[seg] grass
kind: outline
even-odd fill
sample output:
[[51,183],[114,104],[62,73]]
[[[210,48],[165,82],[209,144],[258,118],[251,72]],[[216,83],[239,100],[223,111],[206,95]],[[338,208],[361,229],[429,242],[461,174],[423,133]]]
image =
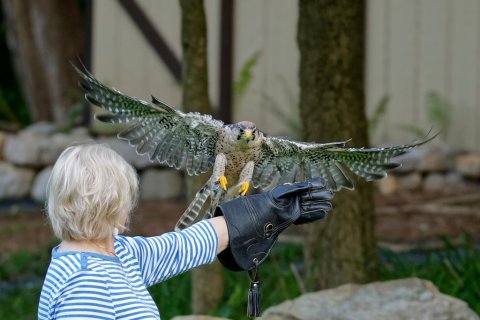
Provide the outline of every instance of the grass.
[[380,272],[380,279],[386,280],[410,277],[416,277],[429,280],[435,284],[441,292],[458,298],[468,303],[471,309],[480,315],[480,249],[473,246],[469,239],[465,239],[464,244],[460,247],[455,247],[445,238],[445,249],[430,252],[425,255],[419,256],[412,255],[404,256],[388,251],[384,251]]
[[[455,247],[445,239],[446,249],[420,254],[413,253],[404,255],[381,249],[380,280],[385,280],[414,277],[430,280],[444,293],[457,297],[467,302],[472,309],[480,315],[480,250],[474,247],[467,238],[462,247]],[[8,257],[0,256],[0,280],[26,284],[16,288],[6,289],[0,286],[0,319],[11,320],[35,319],[42,280],[48,264],[49,254],[47,250],[40,251],[22,251]],[[290,266],[291,262],[301,262],[303,258],[302,246],[279,244],[274,250],[267,263],[263,264],[260,270],[262,309],[296,297],[301,294],[300,284],[296,281]],[[190,273],[186,273],[150,288],[151,293],[158,305],[163,319],[169,319],[176,315],[190,314],[190,303],[191,277]],[[212,315],[237,319],[246,319],[246,298],[250,279],[245,272],[236,273],[224,270],[225,295],[218,309]]]

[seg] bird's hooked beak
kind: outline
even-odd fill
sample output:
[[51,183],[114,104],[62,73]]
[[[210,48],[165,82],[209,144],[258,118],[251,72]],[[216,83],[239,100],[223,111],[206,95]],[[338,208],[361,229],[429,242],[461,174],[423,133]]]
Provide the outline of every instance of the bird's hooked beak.
[[242,137],[247,143],[252,140],[253,140],[253,131],[250,129],[246,129],[242,135]]

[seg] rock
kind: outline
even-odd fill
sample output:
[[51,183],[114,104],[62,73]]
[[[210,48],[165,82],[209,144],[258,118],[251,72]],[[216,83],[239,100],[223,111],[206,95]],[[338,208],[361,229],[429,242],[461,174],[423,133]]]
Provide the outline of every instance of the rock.
[[287,301],[268,309],[264,312],[262,320],[288,320],[292,319],[303,320],[312,320],[316,319],[329,320],[382,320],[386,319],[393,320],[413,319],[432,320],[479,320],[480,318],[468,307],[466,303],[458,299],[441,293],[431,282],[415,278],[377,282],[364,285],[348,284],[333,289],[305,294],[296,299]]
[[122,141],[114,137],[109,138],[103,137],[96,140],[100,143],[104,143],[110,146],[114,150],[118,153],[128,162],[137,169],[140,170],[150,167],[154,166],[158,166],[158,164],[149,160],[148,156],[146,155],[141,156],[136,153],[135,148],[131,147],[126,141]]
[[146,169],[142,174],[140,178],[140,198],[144,200],[164,200],[176,198],[182,195],[184,188],[183,179],[180,172],[173,169],[155,169]]
[[72,138],[73,139],[77,139],[82,140],[87,139],[91,139],[88,128],[84,127],[74,127],[69,133],[69,134]]
[[473,178],[480,178],[480,154],[464,154],[456,157],[455,163],[455,169],[461,174],[466,177]]
[[446,188],[446,182],[445,175],[438,173],[429,173],[424,180],[423,187],[424,191],[435,192],[440,192],[445,190]]
[[38,167],[42,165],[40,162],[40,154],[43,146],[48,143],[48,138],[45,134],[24,130],[18,134],[8,136],[5,142],[4,151],[4,158],[15,165]]
[[398,179],[395,175],[390,174],[385,178],[382,179],[378,181],[378,189],[382,195],[390,195],[398,191],[399,186]]
[[401,166],[394,169],[393,172],[406,173],[412,172],[412,171],[416,170],[425,152],[423,149],[414,149],[406,153],[396,157],[391,161],[399,164],[400,162]]
[[52,166],[48,166],[41,171],[35,176],[30,193],[32,199],[33,199],[38,202],[45,202],[47,198],[47,194],[46,196],[48,181],[52,170]]
[[209,316],[203,315],[190,315],[186,316],[177,316],[171,319],[174,320],[231,320],[227,318],[222,318]]
[[6,132],[2,131],[0,131],[0,160],[4,159],[4,154],[3,150],[4,150],[5,141],[7,138],[8,134]]
[[34,171],[30,169],[16,167],[11,164],[7,162],[0,162],[0,200],[13,199],[23,198],[28,196],[31,186],[34,175]]
[[72,144],[92,140],[85,129],[72,130],[71,134],[61,133],[53,133],[52,129],[46,124],[42,125],[29,127],[18,134],[9,136],[6,141],[4,151],[5,155],[5,159],[17,165],[25,166],[40,167],[53,164],[63,150]]
[[24,129],[23,131],[32,133],[36,134],[40,134],[46,136],[48,136],[54,133],[57,129],[54,124],[47,122],[37,122],[33,124]]
[[424,172],[442,172],[447,171],[453,169],[455,162],[455,151],[447,145],[435,145],[425,152],[421,158],[420,162],[418,164],[417,170]]
[[451,171],[446,174],[445,179],[445,191],[453,191],[468,190],[470,186],[469,185],[462,175],[458,172],[454,171]]
[[418,190],[421,188],[422,184],[422,177],[420,173],[416,172],[412,172],[404,176],[400,176],[398,179],[398,183],[399,187],[400,190],[409,191],[413,191]]
[[88,142],[93,140],[90,136],[82,134],[76,133],[67,134],[65,133],[54,133],[49,139],[45,140],[40,150],[39,159],[39,163],[43,165],[51,165],[55,162],[58,157],[66,148],[75,144]]

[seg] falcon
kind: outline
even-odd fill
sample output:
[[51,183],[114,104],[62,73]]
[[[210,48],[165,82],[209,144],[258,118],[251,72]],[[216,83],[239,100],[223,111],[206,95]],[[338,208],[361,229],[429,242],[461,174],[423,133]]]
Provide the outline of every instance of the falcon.
[[186,113],[173,108],[153,97],[150,103],[124,94],[99,82],[88,71],[84,72],[75,67],[81,78],[80,84],[86,92],[85,97],[89,102],[109,111],[109,114],[96,115],[96,119],[110,124],[131,124],[118,134],[118,138],[129,142],[139,155],[148,155],[150,160],[178,169],[185,169],[189,175],[198,175],[212,169],[212,173],[208,181],[198,192],[177,223],[175,229],[180,230],[192,224],[197,218],[206,201],[210,198],[210,205],[203,218],[211,218],[217,204],[246,194],[251,187],[268,190],[279,184],[321,176],[326,180],[327,187],[334,192],[344,188],[353,190],[354,186],[345,169],[368,181],[378,180],[386,176],[386,171],[397,167],[401,164],[392,161],[393,158],[402,154],[433,139],[436,135],[421,141],[415,141],[409,144],[379,148],[346,148],[347,141],[324,143],[298,142],[287,138],[268,136],[259,130],[253,122],[245,121],[227,125],[209,115],[205,115],[194,112]]

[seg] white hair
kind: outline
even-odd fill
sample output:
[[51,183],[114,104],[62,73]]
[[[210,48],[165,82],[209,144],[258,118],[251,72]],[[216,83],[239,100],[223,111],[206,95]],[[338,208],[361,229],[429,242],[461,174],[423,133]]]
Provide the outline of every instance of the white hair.
[[133,167],[107,145],[92,143],[88,143],[69,147],[63,151],[54,165],[48,184],[48,191],[47,209],[49,219],[56,237],[63,240],[100,240],[114,235],[114,228],[125,228],[126,226],[120,225],[120,220],[125,218],[126,224],[129,220],[131,212],[136,205],[138,196],[138,180],[137,175]]

